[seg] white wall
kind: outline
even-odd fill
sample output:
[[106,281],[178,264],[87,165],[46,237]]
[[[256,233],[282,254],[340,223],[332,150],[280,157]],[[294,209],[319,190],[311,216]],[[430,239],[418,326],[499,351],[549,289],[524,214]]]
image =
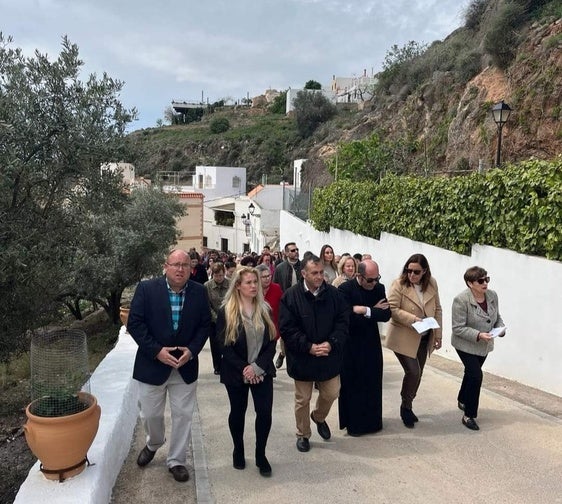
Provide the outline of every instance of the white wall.
[[485,369],[497,375],[558,395],[562,395],[562,373],[560,363],[562,356],[562,324],[558,318],[560,306],[560,287],[562,283],[562,263],[486,246],[473,245],[471,257],[383,232],[379,241],[344,231],[333,229],[328,233],[322,233],[287,212],[281,212],[280,230],[281,246],[290,241],[296,241],[302,255],[307,249],[319,255],[322,244],[329,243],[336,253],[370,253],[380,266],[381,281],[388,289],[393,279],[398,277],[407,258],[414,253],[422,253],[428,258],[433,276],[437,279],[443,308],[443,347],[437,354],[459,361],[456,353],[450,344],[452,299],[465,288],[463,274],[468,267],[478,265],[486,269],[491,277],[490,287],[498,293],[501,314],[508,329],[506,337],[495,342],[495,349],[486,360]]

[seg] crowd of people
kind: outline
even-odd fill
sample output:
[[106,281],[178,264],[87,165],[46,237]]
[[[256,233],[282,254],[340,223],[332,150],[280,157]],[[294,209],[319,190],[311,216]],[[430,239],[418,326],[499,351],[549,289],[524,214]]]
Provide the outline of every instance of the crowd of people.
[[[356,437],[382,430],[383,352],[377,322],[389,322],[385,344],[396,356],[404,372],[399,413],[404,426],[412,429],[419,420],[412,409],[427,358],[442,345],[442,311],[437,281],[433,278],[427,258],[419,253],[409,257],[386,293],[378,265],[369,254],[337,254],[328,243],[317,254],[309,250],[301,256],[295,242],[288,242],[280,254],[265,247],[261,253],[237,256],[218,251],[172,250],[164,265],[164,276],[139,283],[132,300],[127,329],[138,344],[133,376],[139,383],[139,404],[147,441],[137,460],[139,467],[147,465],[164,442],[164,409],[167,397],[171,407],[172,427],[167,465],[176,481],[187,481],[186,459],[198,376],[198,355],[209,338],[214,372],[225,386],[230,406],[228,423],[233,445],[232,461],[234,469],[246,468],[244,437],[245,419],[250,393],[255,411],[255,462],[262,476],[270,476],[273,470],[265,454],[272,421],[273,381],[286,359],[286,371],[294,383],[296,450],[309,452],[313,423],[321,439],[329,440],[332,434],[326,419],[334,402],[338,400],[339,428]],[[506,333],[499,311],[497,294],[488,289],[490,278],[483,268],[474,266],[463,274],[467,288],[452,301],[452,342],[465,368],[456,403],[463,413],[461,421],[468,429],[476,430],[483,365],[496,337]],[[427,320],[434,322],[431,328],[418,327]],[[274,362],[278,340],[280,350]]]

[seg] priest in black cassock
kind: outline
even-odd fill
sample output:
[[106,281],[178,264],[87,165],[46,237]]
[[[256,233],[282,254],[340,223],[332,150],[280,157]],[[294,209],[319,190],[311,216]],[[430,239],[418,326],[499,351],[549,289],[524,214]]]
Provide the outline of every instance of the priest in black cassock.
[[349,335],[344,348],[343,361],[340,377],[341,385],[339,400],[339,417],[340,429],[347,429],[348,435],[355,436],[376,432],[382,429],[382,392],[383,360],[381,343],[377,322],[387,322],[391,317],[391,311],[386,297],[384,285],[379,283],[380,278],[378,264],[370,259],[359,263],[357,278],[342,284],[338,287],[352,308]]

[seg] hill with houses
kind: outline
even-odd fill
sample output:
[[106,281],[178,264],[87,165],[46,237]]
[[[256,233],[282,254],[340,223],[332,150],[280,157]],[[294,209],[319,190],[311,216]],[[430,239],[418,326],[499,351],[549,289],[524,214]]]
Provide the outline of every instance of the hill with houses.
[[[375,132],[389,142],[403,147],[400,153],[401,173],[443,174],[452,175],[493,167],[496,153],[497,129],[491,114],[492,105],[502,100],[514,110],[503,129],[502,161],[515,162],[530,158],[551,159],[562,151],[562,9],[558,1],[526,2],[518,0],[474,0],[467,10],[465,24],[442,41],[437,41],[419,51],[406,65],[393,67],[394,75],[379,74],[372,94],[358,93],[352,82],[334,77],[324,88],[327,95],[331,94],[339,112],[306,139],[298,135],[293,114],[271,113],[270,104],[276,94],[270,90],[252,100],[252,106],[216,107],[195,123],[140,130],[129,135],[138,174],[151,177],[162,171],[190,175],[198,165],[247,167],[248,190],[261,183],[291,182],[293,160],[305,159],[302,182],[304,187],[312,188],[330,183],[333,179],[327,167],[343,143],[369,138]],[[222,133],[210,133],[210,123],[218,118],[227,118],[230,128]],[[528,12],[518,19],[508,8],[525,3]],[[508,32],[497,34],[503,22],[513,39],[505,41]],[[510,55],[500,52],[502,42],[509,45]]]

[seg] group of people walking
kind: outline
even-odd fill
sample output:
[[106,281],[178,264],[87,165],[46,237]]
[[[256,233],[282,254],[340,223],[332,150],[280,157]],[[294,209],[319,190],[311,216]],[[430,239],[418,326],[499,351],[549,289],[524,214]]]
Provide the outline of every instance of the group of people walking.
[[[171,405],[172,429],[167,464],[176,481],[186,481],[189,476],[185,466],[198,372],[198,355],[209,335],[214,370],[226,388],[230,406],[228,424],[233,443],[232,462],[234,468],[242,470],[247,466],[244,439],[245,417],[251,393],[256,415],[255,462],[262,476],[270,476],[273,471],[265,453],[272,422],[273,380],[286,358],[287,374],[294,380],[296,449],[301,452],[309,452],[313,423],[322,440],[330,440],[331,432],[326,419],[334,402],[338,399],[339,427],[354,437],[382,430],[382,398],[383,354],[377,322],[389,322],[385,345],[395,353],[404,371],[401,392],[400,417],[406,427],[413,428],[418,420],[413,407],[427,357],[442,344],[442,311],[437,284],[425,256],[416,253],[407,259],[399,276],[392,284],[387,298],[377,263],[368,254],[335,256],[333,248],[325,244],[319,256],[307,251],[301,261],[296,243],[290,242],[285,247],[285,260],[272,269],[269,264],[238,266],[229,279],[225,278],[225,266],[216,261],[211,268],[212,278],[202,286],[188,279],[193,269],[190,255],[180,250],[173,250],[166,260],[163,277],[140,282],[132,301],[127,329],[138,344],[133,377],[139,382],[139,403],[147,441],[137,460],[139,466],[148,465],[164,442],[164,407],[167,394]],[[493,345],[494,337],[505,333],[496,294],[488,289],[490,279],[484,269],[475,266],[466,271],[464,278],[467,288],[454,299],[452,313],[452,343],[466,369],[458,396],[458,407],[463,410],[462,423],[471,430],[479,430],[476,421],[482,377],[482,366]],[[412,325],[429,317],[435,318],[438,327],[419,332]],[[275,364],[276,341],[283,343]],[[311,405],[315,388],[317,392],[315,403]]]

